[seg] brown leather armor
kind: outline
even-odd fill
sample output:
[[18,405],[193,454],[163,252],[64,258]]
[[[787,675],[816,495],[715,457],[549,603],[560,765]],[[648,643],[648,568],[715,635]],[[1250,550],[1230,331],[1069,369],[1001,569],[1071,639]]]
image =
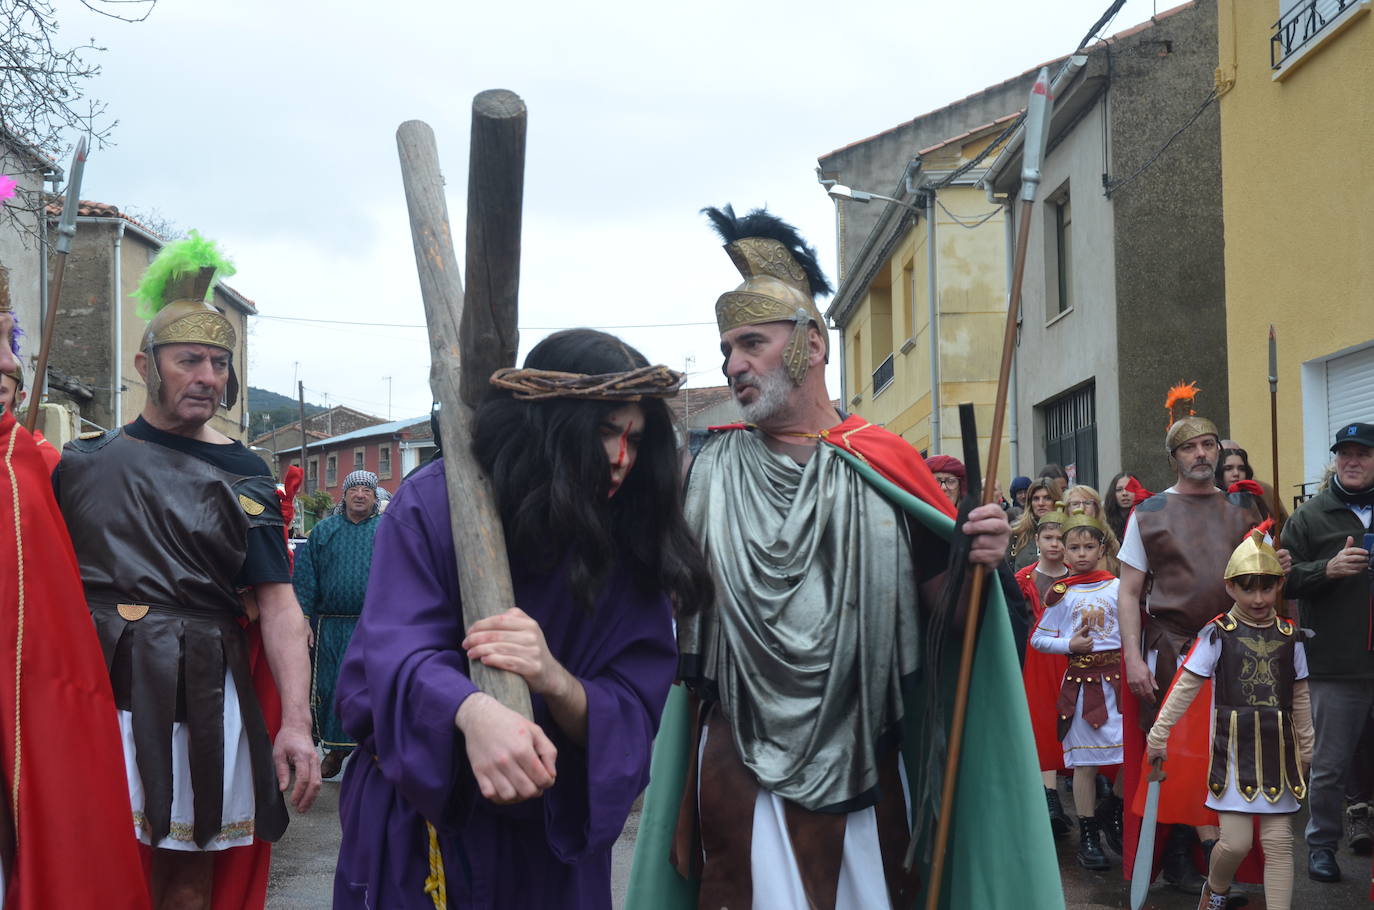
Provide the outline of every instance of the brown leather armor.
[[111,677],[117,707],[133,712],[133,732],[150,839],[156,844],[170,832],[172,795],[171,724],[184,721],[191,726],[190,776],[194,794],[194,842],[203,847],[221,831],[224,763],[223,720],[226,669],[234,682],[249,743],[256,804],[255,836],[273,842],[284,832],[288,819],[272,765],[271,744],[252,682],[235,581],[246,557],[249,527],[283,523],[271,477],[237,477],[202,460],[115,430],[95,439],[82,439],[67,446],[59,470],[60,504],[73,541],[88,602]]
[[[1270,626],[1255,628],[1228,615],[1216,616],[1208,633],[1217,636],[1221,644],[1220,658],[1213,675],[1215,722],[1208,787],[1218,797],[1225,791],[1233,772],[1240,794],[1250,802],[1260,795],[1273,804],[1288,790],[1301,800],[1307,790],[1299,762],[1297,738],[1292,713],[1295,673],[1296,628],[1292,622],[1280,617]],[[1231,745],[1235,746],[1237,768],[1230,768]]]
[[[1143,501],[1133,512],[1150,566],[1148,609],[1142,636],[1144,648],[1158,651],[1155,675],[1159,693],[1167,692],[1181,656],[1186,654],[1199,631],[1214,617],[1229,610],[1233,603],[1224,588],[1223,572],[1235,548],[1249,530],[1262,520],[1253,496],[1243,493],[1227,495],[1218,491],[1213,494],[1158,494]],[[1159,702],[1152,706],[1141,703],[1140,726],[1147,731],[1154,722]]]

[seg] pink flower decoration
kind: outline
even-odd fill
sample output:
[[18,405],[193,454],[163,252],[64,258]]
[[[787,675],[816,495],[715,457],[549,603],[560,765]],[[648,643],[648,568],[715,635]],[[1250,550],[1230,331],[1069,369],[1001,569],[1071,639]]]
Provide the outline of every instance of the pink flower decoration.
[[3,202],[11,198],[15,195],[17,186],[17,181],[10,177],[5,175],[0,175],[0,202]]

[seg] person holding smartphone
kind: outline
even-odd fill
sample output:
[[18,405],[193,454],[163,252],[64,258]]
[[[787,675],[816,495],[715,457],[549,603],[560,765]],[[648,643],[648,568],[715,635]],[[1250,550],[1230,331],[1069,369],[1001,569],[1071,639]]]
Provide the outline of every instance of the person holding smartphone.
[[1341,876],[1334,854],[1342,829],[1345,779],[1367,719],[1374,713],[1374,602],[1371,598],[1370,548],[1374,522],[1374,424],[1355,422],[1338,429],[1332,448],[1335,470],[1328,487],[1298,507],[1284,530],[1283,540],[1294,561],[1285,590],[1302,604],[1302,625],[1315,633],[1308,644],[1315,741],[1311,782],[1310,819],[1305,832],[1309,848],[1309,876],[1319,882],[1337,882]]

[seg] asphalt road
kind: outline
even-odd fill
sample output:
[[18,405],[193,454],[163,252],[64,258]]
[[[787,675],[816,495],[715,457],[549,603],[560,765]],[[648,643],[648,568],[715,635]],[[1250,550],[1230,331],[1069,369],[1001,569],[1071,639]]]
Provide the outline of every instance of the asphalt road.
[[[294,815],[288,832],[274,850],[267,905],[270,910],[318,910],[329,907],[340,830],[337,812],[339,782],[326,780],[316,805],[305,815]],[[1345,879],[1338,884],[1317,884],[1306,876],[1306,850],[1299,827],[1295,836],[1298,869],[1292,906],[1296,910],[1370,910],[1369,894],[1370,859],[1343,851],[1337,854]],[[1074,858],[1076,843],[1071,833],[1057,844],[1068,910],[1117,910],[1128,906],[1128,884],[1122,878],[1118,861],[1109,872],[1093,873],[1079,867]],[[639,818],[637,812],[631,816],[613,854],[613,901],[616,908],[622,907]],[[1152,910],[1194,910],[1198,899],[1172,890],[1167,884],[1157,883],[1152,889],[1146,906]],[[1258,885],[1248,904],[1250,910],[1267,910]],[[996,858],[990,858],[989,874],[995,874]]]

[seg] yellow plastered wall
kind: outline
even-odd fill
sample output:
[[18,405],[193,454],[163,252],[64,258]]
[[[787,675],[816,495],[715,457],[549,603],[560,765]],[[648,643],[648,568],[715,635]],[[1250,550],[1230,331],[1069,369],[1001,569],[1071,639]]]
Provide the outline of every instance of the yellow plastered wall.
[[[939,302],[940,452],[963,458],[957,405],[971,400],[975,405],[983,459],[990,436],[1005,317],[1006,283],[1005,216],[1000,212],[976,227],[964,228],[951,215],[970,225],[994,209],[982,189],[955,185],[938,190],[943,209],[936,207],[936,289]],[[904,437],[918,449],[931,450],[930,339],[927,225],[922,217],[898,244],[849,319],[844,333],[850,397],[861,396],[850,410]],[[892,383],[875,395],[872,374],[888,354],[885,331],[890,334],[894,366]],[[1010,473],[1005,427],[999,474],[1006,489]]]
[[1254,0],[1218,0],[1218,82],[1220,98],[1231,436],[1247,447],[1257,477],[1269,481],[1272,473],[1267,334],[1270,323],[1276,327],[1279,359],[1279,479],[1286,501],[1305,476],[1302,434],[1303,413],[1302,364],[1374,339],[1374,114],[1374,19],[1368,2],[1315,41],[1276,79],[1270,64],[1270,42],[1279,4]]

